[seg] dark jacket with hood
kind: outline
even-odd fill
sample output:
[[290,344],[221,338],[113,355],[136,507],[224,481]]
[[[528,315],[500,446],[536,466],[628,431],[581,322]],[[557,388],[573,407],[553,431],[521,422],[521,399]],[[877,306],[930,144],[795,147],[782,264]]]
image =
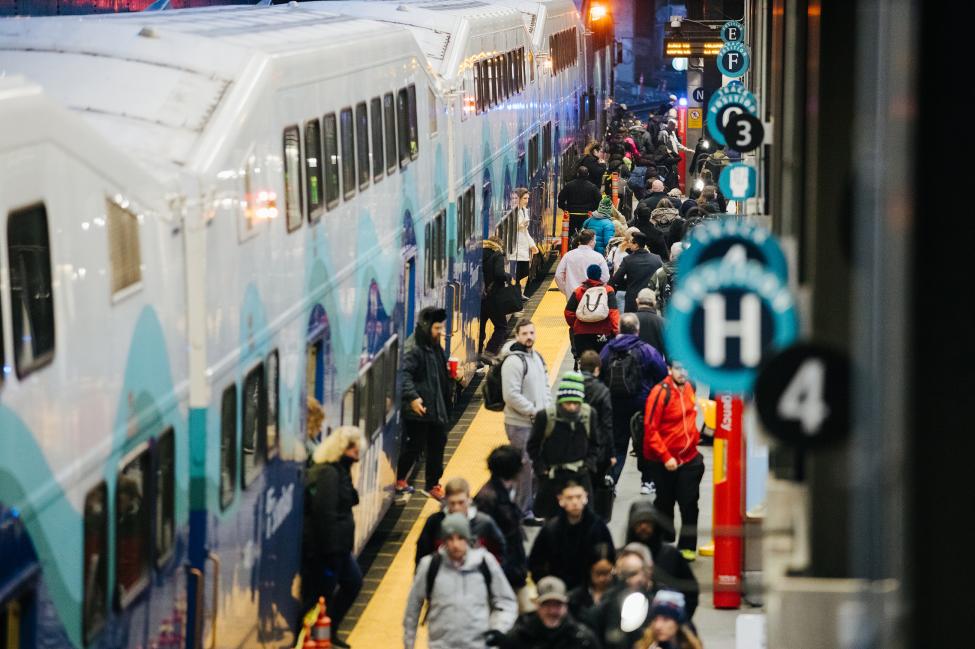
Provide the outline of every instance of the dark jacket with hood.
[[593,474],[598,477],[604,475],[609,467],[610,458],[615,457],[616,453],[614,445],[612,400],[608,387],[590,372],[582,372],[584,378],[585,394],[585,401],[591,407],[598,429],[595,434],[599,436],[601,453],[597,460],[596,470]]
[[584,512],[581,520],[575,525],[570,524],[564,510],[560,509],[557,515],[546,522],[539,532],[532,546],[528,561],[532,579],[536,583],[545,576],[554,575],[563,580],[568,591],[586,583],[589,568],[599,553],[598,545],[602,544],[609,548],[609,560],[615,563],[615,551],[612,537],[606,525],[588,506]]
[[600,645],[594,634],[585,626],[576,621],[571,614],[567,614],[560,625],[553,629],[548,628],[541,620],[536,612],[522,614],[516,622],[514,627],[507,633],[498,646],[503,649],[600,649]]
[[654,385],[667,376],[667,367],[664,359],[660,352],[641,340],[636,334],[621,334],[609,341],[600,353],[601,363],[601,371],[600,375],[604,382],[608,382],[610,374],[610,365],[613,359],[617,354],[628,353],[636,356],[640,366],[643,380],[639,392],[630,399],[625,401],[618,401],[614,399],[614,407],[627,407],[632,413],[642,410],[649,394]]
[[638,203],[641,205],[646,205],[651,211],[656,209],[657,203],[662,199],[669,198],[668,194],[663,191],[659,192],[654,192],[648,193],[646,197]]
[[[599,604],[584,613],[582,620],[594,633],[600,642],[603,649],[632,649],[641,638],[652,620],[648,616],[644,623],[634,630],[626,633],[620,629],[623,603],[627,596],[635,592],[623,582],[619,582],[603,595]],[[642,592],[651,602],[655,594],[655,588],[651,587],[650,591]]]
[[[507,549],[507,545],[495,521],[488,515],[479,511],[476,506],[471,506],[468,511],[468,518],[472,537],[474,541],[472,547],[482,547],[491,553],[502,566]],[[442,544],[441,525],[446,515],[445,509],[428,516],[417,542],[417,548],[414,562],[418,564],[423,557],[436,552]]]
[[643,248],[637,248],[625,257],[608,283],[615,289],[625,291],[625,312],[636,312],[636,299],[639,291],[649,286],[650,280],[658,269],[664,264],[661,257]]
[[511,499],[510,493],[499,478],[492,477],[480,490],[474,498],[474,502],[479,512],[493,518],[505,541],[506,553],[500,564],[513,589],[517,590],[525,585],[527,576],[527,559],[524,546],[525,535],[522,523],[525,514]]
[[636,315],[640,323],[640,331],[639,335],[640,339],[653,347],[666,359],[667,355],[665,349],[663,335],[664,321],[655,308],[648,305],[637,307]]
[[[596,210],[602,197],[599,187],[593,183],[593,178],[577,178],[567,183],[558,194],[557,203],[558,207],[568,212],[577,214],[588,213]],[[597,178],[594,182],[599,183],[601,179]]]
[[344,456],[336,462],[314,464],[305,474],[305,484],[303,553],[316,560],[322,560],[329,555],[345,555],[353,551],[355,525],[352,510],[359,501],[358,494],[352,482],[350,468],[352,461]]
[[[648,546],[654,562],[653,578],[656,588],[675,590],[684,594],[687,619],[692,617],[699,603],[699,585],[689,564],[675,547],[664,542],[664,531],[671,528],[671,523],[652,504],[649,500],[639,499],[632,503],[629,514],[626,543],[638,542]],[[648,522],[652,524],[653,530],[648,538],[637,537],[634,530],[640,522]]]
[[669,260],[669,249],[663,236],[653,225],[650,219],[651,213],[649,209],[638,206],[635,211],[635,217],[627,224],[631,227],[637,227],[644,235],[647,239],[647,243],[646,247],[648,251],[659,256],[664,261]]
[[482,270],[484,305],[486,310],[490,311],[496,307],[496,297],[498,290],[510,281],[510,276],[506,270],[505,256],[501,246],[491,240],[483,240],[482,245]]
[[[431,330],[433,323],[445,320],[445,313],[443,309],[432,307],[425,307],[419,312],[415,331],[406,341],[400,375],[402,396],[401,401],[404,419],[442,425],[446,425],[449,420],[449,411],[452,398],[452,387],[447,368],[447,358],[442,346],[433,340]],[[427,412],[422,416],[415,413],[410,406],[411,402],[420,397]]]
[[596,156],[590,154],[582,157],[577,165],[586,167],[588,171],[587,179],[598,186],[606,172],[606,166],[601,163]]

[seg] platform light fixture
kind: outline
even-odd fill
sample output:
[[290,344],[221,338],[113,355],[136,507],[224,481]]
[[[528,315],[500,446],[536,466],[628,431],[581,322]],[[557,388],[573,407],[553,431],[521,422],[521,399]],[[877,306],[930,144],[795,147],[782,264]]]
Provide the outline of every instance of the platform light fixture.
[[607,16],[608,12],[606,6],[597,2],[590,7],[589,17],[591,22],[598,22]]

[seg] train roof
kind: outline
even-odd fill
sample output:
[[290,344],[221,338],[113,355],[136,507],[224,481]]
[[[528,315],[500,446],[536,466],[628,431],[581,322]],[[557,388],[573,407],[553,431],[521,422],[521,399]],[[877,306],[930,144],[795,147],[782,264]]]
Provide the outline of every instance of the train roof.
[[328,3],[334,10],[348,15],[403,26],[411,31],[433,70],[439,74],[449,88],[459,78],[468,60],[479,53],[490,54],[499,50],[485,49],[479,41],[492,37],[500,31],[523,25],[520,13],[516,8],[482,0],[336,0]]
[[[257,84],[275,61],[294,56],[328,55],[355,46],[355,61],[360,64],[385,54],[376,46],[384,40],[407,52],[414,41],[406,29],[378,29],[375,22],[342,15],[329,8],[328,1],[268,6],[228,6],[122,14],[8,19],[0,20],[0,74],[23,74],[40,83],[48,94],[87,118],[95,128],[121,148],[144,161],[158,175],[173,175],[202,162],[221,141],[206,142],[206,135],[220,114],[230,118],[244,110]],[[334,74],[342,74],[343,65],[333,66]],[[367,37],[370,47],[360,46]]]
[[[549,48],[547,35],[564,28],[563,24],[577,24],[580,20],[577,8],[572,0],[488,0],[493,4],[512,8],[518,10],[522,15],[527,30],[532,40],[533,47],[536,52],[547,52]],[[554,28],[545,29],[548,24],[554,22],[560,23]]]

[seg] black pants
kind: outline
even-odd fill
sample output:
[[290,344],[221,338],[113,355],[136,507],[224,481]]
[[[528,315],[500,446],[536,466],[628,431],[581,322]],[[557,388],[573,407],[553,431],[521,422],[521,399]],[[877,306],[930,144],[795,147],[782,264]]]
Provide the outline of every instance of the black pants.
[[[628,456],[628,450],[631,438],[630,422],[634,413],[639,412],[639,409],[634,409],[630,400],[621,400],[613,399],[612,403],[613,409],[613,433],[616,462],[610,473],[617,484]],[[642,448],[636,448],[637,458],[642,454]]]
[[[482,299],[482,305],[480,319],[480,327],[478,348],[480,353],[484,351],[495,355],[499,353],[507,337],[507,316],[499,311],[490,307]],[[489,319],[493,326],[493,332],[485,347],[484,343],[486,336],[486,327]]]
[[[705,470],[703,458],[699,453],[693,460],[680,466],[674,471],[668,471],[663,463],[654,461],[646,462],[647,472],[656,487],[656,499],[654,505],[661,514],[669,519],[673,528],[675,502],[679,506],[682,522],[678,544],[679,549],[696,550],[697,536],[697,526],[699,511],[698,505],[700,486]],[[665,541],[674,541],[674,534],[668,529],[664,535]]]
[[530,265],[530,261],[516,261],[516,281],[520,282],[523,279],[528,277],[529,273]]
[[425,478],[427,491],[438,484],[443,474],[443,457],[447,437],[445,427],[439,424],[404,419],[404,443],[400,455],[397,470],[397,480],[405,480],[411,469],[419,457],[421,450],[425,448],[426,458],[426,469]]
[[570,249],[576,247],[572,245],[572,243],[575,237],[582,228],[583,224],[590,216],[586,213],[575,214],[569,213],[569,237]]
[[363,584],[363,575],[355,557],[350,553],[344,554],[331,554],[324,557],[312,557],[307,555],[303,558],[302,581],[302,602],[297,631],[300,631],[304,614],[314,607],[320,596],[325,596],[327,612],[332,621],[332,633],[334,634],[345,615],[354,602]]
[[599,353],[608,341],[608,336],[601,334],[575,334],[572,336],[573,352],[578,360],[586,350],[593,350]]

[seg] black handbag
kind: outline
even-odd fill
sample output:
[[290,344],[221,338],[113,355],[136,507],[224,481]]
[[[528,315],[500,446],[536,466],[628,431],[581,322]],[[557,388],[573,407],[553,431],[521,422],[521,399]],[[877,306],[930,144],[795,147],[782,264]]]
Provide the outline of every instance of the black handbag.
[[517,312],[522,310],[523,306],[521,288],[519,284],[515,283],[499,285],[492,294],[491,298],[494,303],[495,308],[500,312],[506,315]]

